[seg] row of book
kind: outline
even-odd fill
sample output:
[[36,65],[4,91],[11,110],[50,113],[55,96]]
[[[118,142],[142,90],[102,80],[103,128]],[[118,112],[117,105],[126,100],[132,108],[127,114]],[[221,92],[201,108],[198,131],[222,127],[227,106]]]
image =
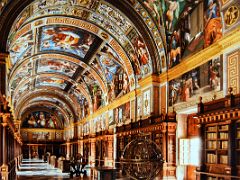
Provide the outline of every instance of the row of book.
[[229,125],[222,125],[224,126],[220,126],[219,129],[222,130],[229,130]]
[[211,127],[207,127],[207,131],[216,131],[217,130],[217,126],[209,126]]
[[217,142],[215,141],[208,141],[207,144],[207,148],[210,149],[216,149],[217,147]]
[[219,134],[220,138],[221,139],[228,139],[228,133],[221,133]]
[[222,141],[218,144],[220,145],[220,149],[228,149],[228,141]]
[[220,155],[220,156],[219,160],[220,164],[228,164],[228,156],[226,155]]
[[217,138],[217,134],[215,133],[207,133],[207,139],[216,139]]
[[207,163],[217,163],[217,156],[214,154],[209,154],[211,153],[207,154]]
[[237,132],[237,138],[240,138],[240,130],[238,131]]

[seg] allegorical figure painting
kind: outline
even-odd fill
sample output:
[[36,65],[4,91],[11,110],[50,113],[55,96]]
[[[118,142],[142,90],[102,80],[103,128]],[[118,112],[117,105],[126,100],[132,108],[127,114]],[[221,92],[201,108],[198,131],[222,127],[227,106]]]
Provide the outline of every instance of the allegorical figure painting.
[[28,115],[23,122],[23,125],[21,125],[25,128],[48,128],[52,129],[59,128],[57,125],[57,118],[53,115],[49,113],[40,111],[36,112],[34,112]]
[[69,53],[79,56],[80,58],[84,58],[93,42],[95,38],[95,36],[91,34],[79,29],[74,27],[60,26],[46,26],[42,28],[41,27],[40,45],[39,50],[42,51],[58,51],[62,52]]
[[170,88],[169,97],[169,105],[173,105],[177,103],[183,102],[187,102],[193,100],[199,95],[202,94],[213,91],[213,92],[222,90],[222,61],[220,58],[216,58],[186,73],[180,77],[169,82],[169,90]]
[[66,75],[72,77],[78,67],[79,66],[75,64],[70,62],[61,60],[53,59],[40,59],[42,60],[38,60],[37,73],[47,72],[54,73],[58,73]]

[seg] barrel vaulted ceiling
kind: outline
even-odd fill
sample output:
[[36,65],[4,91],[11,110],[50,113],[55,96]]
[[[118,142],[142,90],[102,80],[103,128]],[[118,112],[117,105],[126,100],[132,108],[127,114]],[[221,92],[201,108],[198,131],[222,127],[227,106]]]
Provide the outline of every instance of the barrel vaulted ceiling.
[[[57,110],[61,116],[65,119],[65,125],[83,118],[94,112],[101,107],[110,103],[115,99],[138,87],[138,81],[147,76],[161,71],[159,60],[161,55],[165,59],[164,45],[162,39],[160,26],[156,26],[155,22],[141,3],[120,2],[122,3],[91,0],[38,0],[31,3],[21,11],[15,20],[8,36],[7,49],[10,53],[9,70],[8,77],[9,81],[8,88],[8,94],[16,118],[27,117],[34,111],[39,111],[42,109],[46,113],[52,113],[52,109]],[[133,11],[133,4],[140,12]]]
[[[173,39],[180,36],[179,31],[191,12],[198,5],[204,5],[204,9],[218,1],[214,0],[195,1],[143,0],[57,0],[15,0],[6,2],[6,11],[2,11],[0,22],[0,30],[2,34],[0,48],[2,52],[6,51],[10,53],[8,77],[8,94],[15,118],[30,117],[32,113],[42,111],[46,114],[54,114],[64,120],[64,126],[68,126],[68,124],[82,119],[127,93],[137,88],[140,80],[152,74],[158,74],[166,71],[167,67],[176,66],[176,58],[171,59],[172,52],[178,52],[180,58],[184,56],[186,48],[182,48],[180,53],[174,45]],[[191,37],[193,42],[197,37]],[[170,62],[166,57],[168,53]],[[168,15],[172,15],[170,20]],[[171,60],[175,63],[170,64]]]

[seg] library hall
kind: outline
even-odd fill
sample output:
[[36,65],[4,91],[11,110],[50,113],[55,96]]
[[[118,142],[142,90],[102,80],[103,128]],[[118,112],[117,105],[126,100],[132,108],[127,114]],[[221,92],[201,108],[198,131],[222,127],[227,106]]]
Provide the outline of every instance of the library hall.
[[69,179],[96,180],[240,180],[240,0],[0,0],[0,180],[65,180]]

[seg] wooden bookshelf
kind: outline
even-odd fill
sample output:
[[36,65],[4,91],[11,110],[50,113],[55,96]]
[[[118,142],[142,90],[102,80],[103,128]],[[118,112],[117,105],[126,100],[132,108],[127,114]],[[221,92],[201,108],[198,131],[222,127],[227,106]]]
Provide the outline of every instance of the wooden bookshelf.
[[201,166],[197,168],[196,175],[197,173],[196,180],[231,180],[240,179],[240,95],[235,95],[231,94],[223,98],[218,100],[205,103],[200,102],[198,106],[199,107],[198,111],[197,120],[200,128],[201,136],[203,144],[202,151],[202,157]]
[[230,124],[226,123],[215,123],[211,124],[207,124],[205,127],[205,143],[206,155],[205,153],[206,159],[206,163],[209,164],[224,164],[228,165],[229,163],[229,159],[228,155],[229,153],[228,151],[230,147],[229,146],[229,137],[230,137],[229,133],[229,128]]
[[[237,120],[236,123],[236,127],[235,125],[236,129],[236,137],[235,142],[236,152],[235,150],[236,156],[235,154],[236,158],[236,164],[239,168],[240,170],[240,120]],[[239,171],[239,175],[240,177],[240,173]]]

